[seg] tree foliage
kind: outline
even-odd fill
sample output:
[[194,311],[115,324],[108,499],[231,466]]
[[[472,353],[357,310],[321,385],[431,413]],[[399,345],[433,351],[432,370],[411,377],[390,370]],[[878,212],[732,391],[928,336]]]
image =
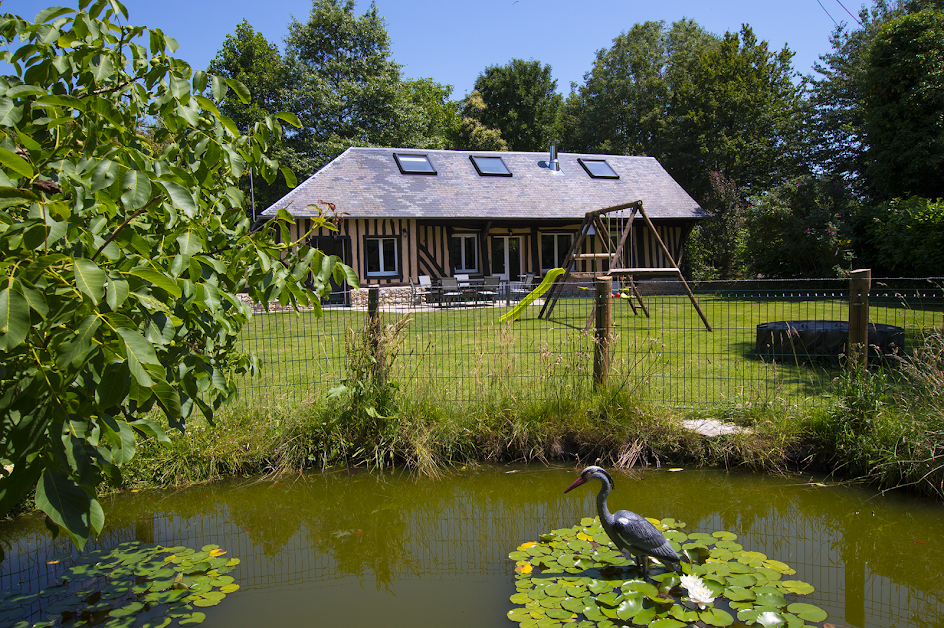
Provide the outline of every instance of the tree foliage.
[[308,20],[303,22],[293,19],[289,26],[284,61],[288,78],[283,93],[283,108],[296,114],[301,124],[300,128],[288,136],[285,159],[299,174],[306,177],[351,146],[387,146],[429,148],[446,148],[448,139],[444,136],[428,134],[436,132],[447,109],[447,99],[452,88],[429,81],[421,85],[407,83],[401,77],[401,66],[390,57],[390,40],[376,6],[372,5],[361,17],[354,14],[354,0],[314,0]]
[[[67,530],[79,547],[104,523],[95,488],[102,482],[121,483],[120,467],[133,456],[138,435],[167,441],[162,422],[182,430],[195,411],[212,421],[214,410],[236,394],[235,374],[258,372],[259,359],[238,349],[237,335],[252,313],[238,293],[245,290],[253,301],[319,308],[318,294],[327,294],[329,280],[357,282],[352,270],[304,244],[288,242],[285,213],[259,232],[251,233],[237,181],[248,168],[271,181],[280,167],[264,153],[283,133],[277,119],[259,119],[248,136],[216,106],[236,97],[248,103],[247,88],[234,79],[211,76],[169,56],[177,42],[157,29],[126,26],[127,10],[116,0],[80,0],[78,11],[59,7],[41,11],[32,22],[7,13],[0,18],[0,35],[7,46],[0,54],[16,73],[0,79],[0,431],[0,511],[5,512],[32,491],[52,528]],[[139,132],[145,120],[155,129],[150,139]],[[300,283],[313,277],[314,292]]]
[[845,185],[840,182],[803,175],[752,198],[752,203],[746,212],[746,250],[751,272],[769,277],[790,278],[808,278],[842,276],[850,261],[850,236],[844,231],[856,209]]
[[513,58],[508,64],[489,66],[476,79],[474,86],[485,106],[480,115],[479,122],[486,127],[498,130],[511,151],[536,151],[545,149],[550,142],[562,101],[562,96],[556,92],[556,83],[551,74],[551,67],[534,60],[528,61]]
[[703,199],[710,189],[709,172],[720,172],[743,187],[758,190],[777,184],[797,171],[797,145],[802,88],[793,82],[792,54],[787,47],[776,53],[769,52],[766,41],[758,41],[750,27],[745,25],[739,33],[726,33],[722,41],[706,49],[692,61],[690,71],[679,77],[679,83],[674,87],[664,140],[663,165],[695,199]]
[[487,127],[481,122],[486,106],[481,96],[477,90],[473,90],[463,106],[462,118],[458,129],[456,147],[463,150],[502,151],[509,150],[508,143],[503,139],[499,130]]
[[718,41],[690,20],[680,20],[667,29],[662,21],[637,24],[614,39],[611,47],[598,50],[593,68],[584,77],[584,84],[571,92],[565,106],[562,143],[570,150],[614,154],[645,155],[664,155],[663,136],[674,89],[689,71],[693,61],[705,47]]
[[868,155],[868,174],[873,191],[881,198],[916,195],[932,198],[944,198],[944,12],[928,9],[887,21],[877,33],[870,48],[865,76],[865,109],[864,126]]
[[[283,109],[282,102],[282,89],[287,81],[286,67],[276,46],[268,41],[244,19],[232,34],[227,35],[221,48],[207,67],[207,72],[220,77],[234,79],[245,85],[250,95],[250,101],[246,104],[239,99],[227,98],[217,104],[223,114],[230,118],[241,132],[248,133],[254,124]],[[240,180],[240,188],[255,206],[248,212],[252,216],[255,209],[264,209],[286,194],[290,187],[282,176],[271,184],[260,178],[252,179],[248,170]],[[279,138],[269,150],[277,159],[284,150],[284,138]]]

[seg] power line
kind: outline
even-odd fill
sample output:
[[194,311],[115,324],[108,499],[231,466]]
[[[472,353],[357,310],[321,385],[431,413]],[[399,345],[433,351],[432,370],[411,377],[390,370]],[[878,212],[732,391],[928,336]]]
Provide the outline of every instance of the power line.
[[816,0],[819,5],[830,18],[833,22],[836,27],[839,27],[839,25],[829,12],[825,7],[820,0]]
[[838,4],[861,26],[862,26],[862,24],[860,20],[845,7],[841,1],[842,0],[837,0]]

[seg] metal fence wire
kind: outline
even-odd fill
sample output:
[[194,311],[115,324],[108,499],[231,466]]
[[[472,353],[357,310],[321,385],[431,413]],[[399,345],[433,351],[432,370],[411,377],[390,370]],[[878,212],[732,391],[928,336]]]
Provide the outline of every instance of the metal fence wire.
[[[638,281],[635,296],[631,284],[614,282],[612,358],[608,382],[628,388],[652,403],[683,409],[774,403],[804,408],[824,402],[843,362],[848,334],[850,283],[847,279],[697,282],[690,287],[712,330],[708,331],[680,281]],[[473,404],[495,394],[522,401],[553,401],[566,389],[593,386],[594,332],[594,292],[592,284],[572,283],[546,317],[540,316],[544,303],[540,298],[523,308],[514,323],[499,320],[518,303],[501,294],[495,301],[452,300],[440,303],[426,295],[379,303],[381,326],[388,330],[399,324],[390,376],[409,394],[432,395],[443,402]],[[256,354],[263,363],[262,377],[242,379],[239,393],[251,403],[299,404],[309,397],[322,395],[347,377],[348,351],[366,327],[367,307],[326,305],[321,312],[260,311],[243,331],[242,347]],[[944,330],[944,278],[871,280],[868,315],[871,364],[910,355],[926,336]]]

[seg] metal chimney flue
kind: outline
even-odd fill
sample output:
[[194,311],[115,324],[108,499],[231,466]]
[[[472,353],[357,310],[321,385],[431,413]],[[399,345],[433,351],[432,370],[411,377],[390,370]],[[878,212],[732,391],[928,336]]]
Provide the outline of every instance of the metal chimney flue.
[[556,172],[560,171],[560,166],[557,154],[557,140],[550,140],[550,154],[548,167],[552,172]]

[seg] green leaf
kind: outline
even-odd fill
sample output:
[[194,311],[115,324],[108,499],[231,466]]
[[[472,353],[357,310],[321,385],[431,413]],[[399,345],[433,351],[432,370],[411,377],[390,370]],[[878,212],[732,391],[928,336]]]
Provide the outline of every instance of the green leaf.
[[181,297],[181,290],[175,280],[162,273],[149,269],[143,268],[129,271],[128,274],[145,280],[157,287],[166,292],[172,297],[176,299]]
[[123,340],[125,357],[132,375],[140,387],[151,389],[154,385],[154,382],[144,367],[145,364],[160,364],[153,347],[142,335],[135,330],[118,327],[117,332]]
[[232,88],[242,103],[249,104],[251,100],[251,94],[248,88],[241,82],[235,79],[230,78],[226,78],[225,81],[228,86]]
[[60,345],[55,362],[59,368],[64,369],[70,366],[78,366],[85,362],[93,347],[91,340],[101,324],[101,320],[97,316],[91,315],[81,321],[76,331],[76,335],[71,340]]
[[197,212],[197,206],[191,193],[185,188],[179,184],[174,182],[162,180],[158,180],[156,183],[164,188],[168,195],[174,208],[182,212],[189,218],[193,218]]
[[10,169],[19,176],[30,178],[34,176],[35,171],[32,165],[20,156],[4,148],[0,147],[0,164]]
[[84,258],[73,258],[74,275],[77,289],[91,298],[95,304],[100,303],[104,297],[107,275],[94,261]]
[[275,117],[284,121],[288,123],[297,128],[301,128],[301,123],[296,115],[293,113],[285,111],[281,111],[274,114],[274,118]]
[[0,350],[10,351],[25,341],[30,329],[29,305],[27,300],[20,292],[7,288],[0,292]]
[[122,279],[113,279],[109,276],[106,281],[106,302],[112,311],[116,311],[127,298],[129,295],[130,290],[128,282]]
[[51,521],[68,532],[80,551],[84,548],[90,534],[96,523],[101,527],[101,508],[98,504],[98,513],[93,513],[93,505],[99,503],[69,477],[58,472],[45,469],[37,486],[35,499],[37,507],[45,513]]
[[819,607],[810,604],[800,603],[794,603],[787,606],[787,611],[796,615],[805,621],[816,622],[820,622],[825,621],[828,617],[828,613]]
[[142,207],[150,200],[151,194],[151,183],[147,174],[138,170],[128,170],[123,177],[122,187],[125,191],[121,196],[121,200],[127,209],[138,209]]

